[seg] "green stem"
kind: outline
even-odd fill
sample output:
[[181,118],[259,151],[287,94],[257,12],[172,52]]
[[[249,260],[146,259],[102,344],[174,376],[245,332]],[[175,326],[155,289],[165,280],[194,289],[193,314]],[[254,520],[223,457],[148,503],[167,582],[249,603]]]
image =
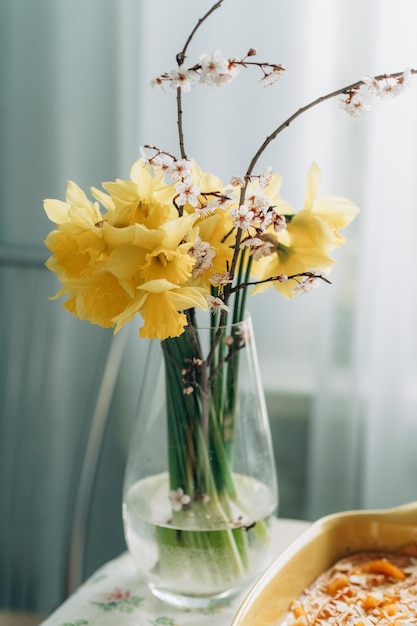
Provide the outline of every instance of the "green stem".
[[[240,501],[233,472],[233,449],[238,370],[242,340],[233,326],[228,330],[219,325],[227,322],[227,315],[222,312],[217,318],[217,326],[210,333],[211,344],[208,348],[202,345],[193,312],[188,312],[189,325],[180,337],[167,339],[162,343],[165,366],[167,397],[169,489],[175,492],[181,488],[191,501],[174,511],[169,525],[158,529],[160,557],[154,571],[175,576],[172,554],[180,546],[185,560],[181,567],[189,566],[204,583],[211,584],[223,583],[227,580],[236,581],[245,576],[249,567],[249,533],[264,544],[267,525],[261,521],[249,530],[238,526],[250,515]],[[241,316],[245,299],[243,293],[235,304],[233,318]],[[245,273],[243,257],[240,261],[239,271],[242,277]],[[192,393],[184,393],[184,384],[188,391],[192,386]],[[233,341],[222,341],[231,334]],[[209,350],[206,357],[203,353],[203,349]]]

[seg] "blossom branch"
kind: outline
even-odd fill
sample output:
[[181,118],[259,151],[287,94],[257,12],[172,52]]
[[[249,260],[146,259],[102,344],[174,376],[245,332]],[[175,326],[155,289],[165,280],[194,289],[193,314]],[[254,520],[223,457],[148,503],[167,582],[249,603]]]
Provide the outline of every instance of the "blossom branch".
[[[309,110],[322,103],[339,95],[347,95],[350,99],[359,90],[361,86],[366,85],[366,81],[363,79],[319,97],[306,105],[300,108],[275,129],[265,140],[255,154],[250,163],[246,173],[246,178],[251,175],[260,157],[273,140],[296,119]],[[389,79],[401,79],[405,72],[396,72],[389,74],[384,74],[376,76],[372,79],[375,83]],[[417,69],[411,69],[409,74],[417,74]]]
[[251,286],[256,286],[267,283],[272,282],[285,282],[288,280],[294,280],[298,282],[298,278],[309,278],[311,279],[316,278],[321,280],[331,285],[331,281],[321,273],[312,271],[307,271],[287,276],[282,274],[266,278],[262,280],[256,281],[249,281],[240,283],[230,288],[229,294],[234,293]]
[[[211,14],[221,6],[223,0],[218,0],[209,10],[204,16],[199,19],[196,25],[189,35],[183,48],[176,56],[176,60],[179,67],[181,67],[186,57],[187,50],[197,30]],[[177,92],[177,122],[180,153],[182,158],[187,159],[184,141],[183,121],[182,98],[182,91],[179,85],[176,90]]]

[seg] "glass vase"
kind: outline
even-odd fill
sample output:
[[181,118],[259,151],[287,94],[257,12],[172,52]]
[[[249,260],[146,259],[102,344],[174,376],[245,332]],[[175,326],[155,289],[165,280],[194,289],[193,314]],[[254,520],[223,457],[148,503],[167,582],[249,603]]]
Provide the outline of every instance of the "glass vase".
[[247,317],[244,321],[228,326],[198,329],[194,322],[178,337],[150,344],[135,430],[129,452],[124,486],[123,515],[127,545],[141,575],[147,582],[155,596],[171,604],[185,608],[203,608],[223,602],[238,592],[264,569],[271,557],[269,553],[271,519],[277,507],[278,495],[272,444],[251,319]]

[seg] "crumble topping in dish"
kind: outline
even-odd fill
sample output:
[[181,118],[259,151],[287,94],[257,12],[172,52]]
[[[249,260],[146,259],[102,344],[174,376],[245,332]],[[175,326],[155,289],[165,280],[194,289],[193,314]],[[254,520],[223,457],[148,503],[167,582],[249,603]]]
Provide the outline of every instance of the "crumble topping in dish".
[[280,626],[323,626],[327,625],[342,626],[372,626],[381,625],[408,626],[417,625],[417,546],[412,545],[397,553],[369,552],[356,554],[341,560],[320,576],[291,604],[290,608]]

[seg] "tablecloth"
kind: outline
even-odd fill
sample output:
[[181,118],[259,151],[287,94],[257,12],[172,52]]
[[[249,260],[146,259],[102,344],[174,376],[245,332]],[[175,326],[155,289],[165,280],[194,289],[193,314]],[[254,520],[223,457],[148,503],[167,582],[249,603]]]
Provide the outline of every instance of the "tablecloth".
[[[138,575],[135,565],[130,555],[126,552],[101,567],[63,604],[43,622],[41,626],[202,626],[229,626],[234,615],[248,590],[246,589],[227,604],[220,607],[196,610],[181,610],[167,605],[155,598]],[[309,526],[307,522],[277,519],[273,525],[273,544],[271,550],[271,561],[286,547]]]

